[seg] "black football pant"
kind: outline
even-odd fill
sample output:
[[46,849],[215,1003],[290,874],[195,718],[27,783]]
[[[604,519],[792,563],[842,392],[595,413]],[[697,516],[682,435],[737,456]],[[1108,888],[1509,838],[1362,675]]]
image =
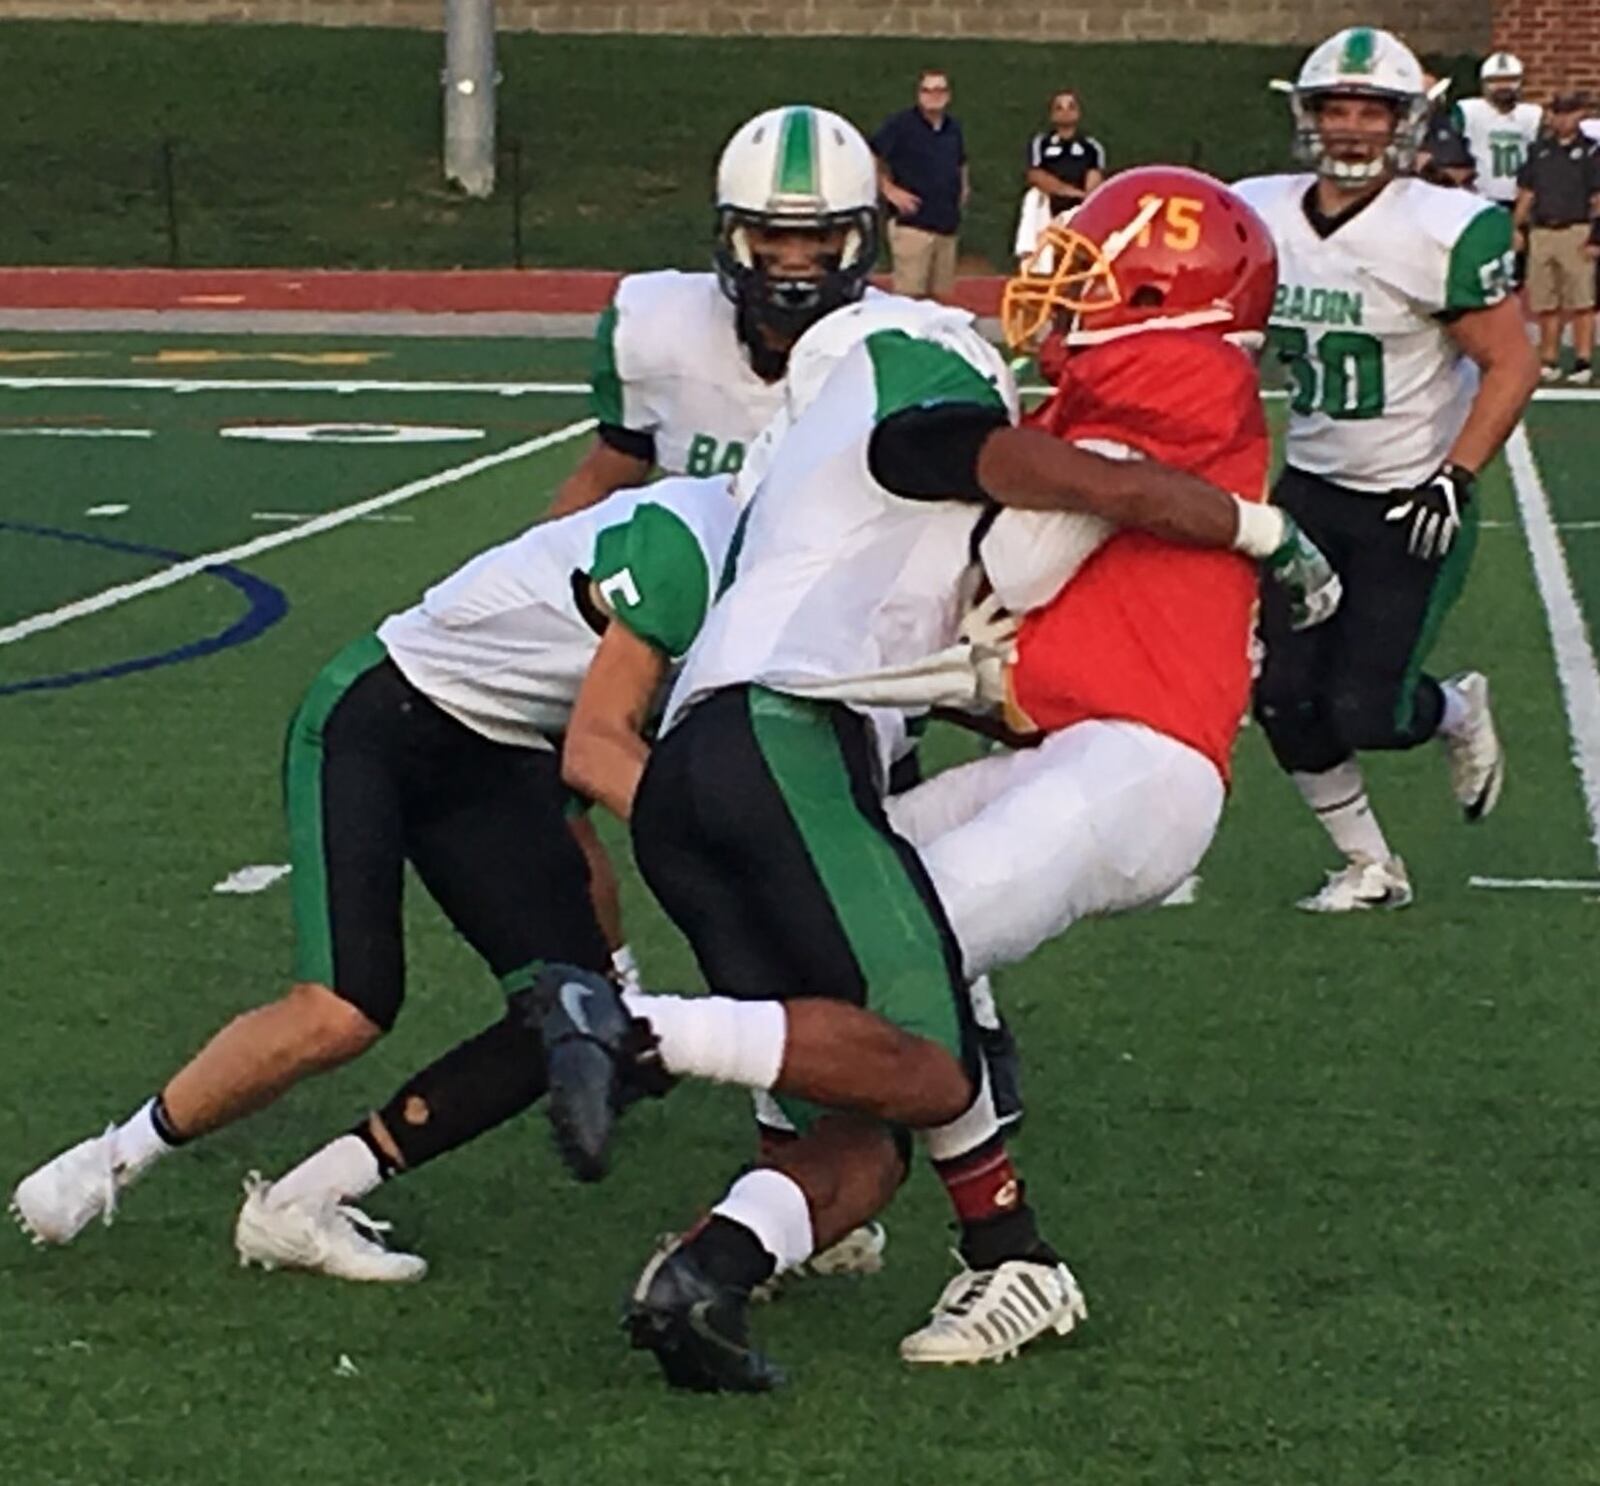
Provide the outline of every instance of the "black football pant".
[[1288,599],[1280,586],[1263,576],[1259,626],[1266,657],[1254,690],[1253,709],[1280,766],[1287,772],[1322,773],[1361,751],[1410,749],[1434,737],[1442,716],[1443,696],[1437,681],[1422,669],[1445,615],[1461,592],[1477,536],[1477,507],[1469,505],[1460,534],[1443,561],[1431,562],[1414,557],[1407,549],[1409,522],[1387,522],[1385,513],[1402,496],[1356,492],[1290,467],[1278,478],[1273,497],[1321,548],[1343,580],[1343,601],[1336,615],[1323,625],[1299,632],[1291,630]]

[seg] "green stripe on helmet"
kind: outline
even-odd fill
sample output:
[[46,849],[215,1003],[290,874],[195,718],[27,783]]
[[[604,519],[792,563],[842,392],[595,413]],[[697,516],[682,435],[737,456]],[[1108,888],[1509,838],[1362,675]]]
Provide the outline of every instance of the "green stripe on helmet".
[[784,116],[778,150],[774,194],[780,196],[818,196],[820,192],[817,176],[817,140],[815,115],[810,107],[800,106],[787,109]]
[[1374,31],[1367,27],[1359,27],[1351,30],[1347,36],[1340,60],[1339,71],[1345,74],[1363,74],[1372,72],[1376,62],[1377,43]]

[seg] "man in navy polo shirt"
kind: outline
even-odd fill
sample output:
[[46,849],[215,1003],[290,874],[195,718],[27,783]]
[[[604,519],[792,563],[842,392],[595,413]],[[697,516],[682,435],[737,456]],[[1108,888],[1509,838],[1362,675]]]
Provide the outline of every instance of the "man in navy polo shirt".
[[924,69],[918,78],[916,106],[889,116],[872,138],[871,145],[878,159],[881,190],[892,212],[888,233],[892,256],[895,293],[911,297],[946,299],[954,284],[960,216],[971,190],[961,124],[948,113],[951,91],[948,75],[936,69]]

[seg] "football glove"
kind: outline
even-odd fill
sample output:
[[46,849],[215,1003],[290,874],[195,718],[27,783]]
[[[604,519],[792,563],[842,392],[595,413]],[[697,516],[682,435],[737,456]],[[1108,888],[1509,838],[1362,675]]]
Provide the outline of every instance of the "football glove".
[[1464,513],[1472,498],[1475,480],[1472,472],[1446,463],[1420,487],[1403,493],[1386,511],[1385,520],[1407,528],[1407,546],[1411,555],[1423,561],[1439,562],[1447,555],[1461,528]]
[[1015,640],[1022,620],[1005,610],[997,594],[992,592],[963,616],[958,629],[959,636],[968,645],[978,698],[991,704],[1004,705],[1006,698],[1005,670],[1016,654]]
[[1283,512],[1284,536],[1280,544],[1263,562],[1271,578],[1286,590],[1290,602],[1291,630],[1300,631],[1324,623],[1335,613],[1342,598],[1342,582],[1323,552],[1301,529],[1287,512]]

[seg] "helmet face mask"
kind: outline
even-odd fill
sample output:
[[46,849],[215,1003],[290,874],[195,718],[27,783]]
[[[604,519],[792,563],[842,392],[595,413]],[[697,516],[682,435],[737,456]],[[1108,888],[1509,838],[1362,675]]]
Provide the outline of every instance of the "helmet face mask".
[[736,306],[741,333],[762,376],[780,375],[787,347],[817,319],[861,298],[877,255],[879,237],[876,165],[864,138],[843,117],[806,104],[765,111],[741,127],[725,148],[718,167],[714,263],[723,292]]
[[789,344],[820,317],[860,298],[877,251],[876,208],[839,213],[778,214],[723,207],[719,212],[714,262],[725,294],[734,302],[747,329],[762,328]]
[[1121,173],[1093,191],[1069,221],[1053,223],[1003,292],[1001,326],[1012,350],[1075,350],[1148,331],[1202,329],[1245,343],[1264,334],[1276,284],[1276,255],[1268,229],[1241,199],[1212,177],[1178,167],[1145,167]]
[[[1296,157],[1323,177],[1356,189],[1413,169],[1425,134],[1430,105],[1420,64],[1411,52],[1391,33],[1359,26],[1338,33],[1311,51],[1291,91]],[[1381,115],[1373,104],[1385,105]]]
[[1496,52],[1484,60],[1479,73],[1484,98],[1502,112],[1509,112],[1520,99],[1524,69],[1519,59],[1509,52]]

